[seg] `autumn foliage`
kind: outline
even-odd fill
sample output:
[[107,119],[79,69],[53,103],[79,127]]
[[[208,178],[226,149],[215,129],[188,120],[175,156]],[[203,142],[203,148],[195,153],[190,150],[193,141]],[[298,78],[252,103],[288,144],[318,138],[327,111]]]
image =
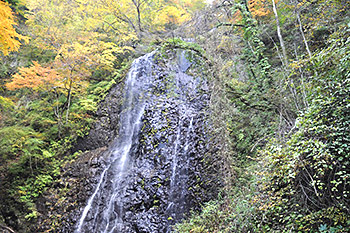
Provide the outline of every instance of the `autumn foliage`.
[[48,67],[48,68],[43,67],[38,63],[34,61],[32,66],[25,68],[19,68],[19,73],[13,75],[12,81],[6,84],[7,89],[14,90],[23,88],[27,88],[31,89],[35,91],[44,90],[48,90],[56,85],[58,81],[62,79],[57,72],[53,69]]
[[[255,18],[259,17],[263,17],[269,15],[271,12],[268,7],[268,3],[270,3],[266,0],[251,0],[249,1],[248,2],[248,6],[250,11]],[[275,2],[277,2],[276,0]]]
[[[0,53],[7,55],[12,51],[19,51],[0,60],[0,200],[4,200],[0,205],[0,233],[4,222],[4,216],[9,216],[7,212],[9,205],[19,214],[14,221],[23,222],[14,229],[18,232],[39,232],[35,223],[40,213],[36,208],[37,199],[58,176],[60,169],[67,151],[71,150],[77,139],[86,136],[93,122],[99,102],[105,98],[110,88],[123,80],[133,58],[140,55],[152,41],[166,35],[178,25],[190,19],[195,10],[205,6],[204,0],[159,0],[155,1],[145,0],[6,0],[0,0]],[[56,223],[45,223],[46,232],[55,231]],[[18,28],[15,21],[16,16],[13,11],[22,16]],[[31,37],[30,41],[20,34],[24,32]],[[28,41],[25,46],[20,46],[23,41]]]
[[8,3],[1,1],[0,2],[0,51],[6,56],[9,52],[18,50],[21,44],[20,40],[28,41],[29,38],[24,36],[17,33],[14,27],[16,24],[14,20],[14,16],[12,11]]

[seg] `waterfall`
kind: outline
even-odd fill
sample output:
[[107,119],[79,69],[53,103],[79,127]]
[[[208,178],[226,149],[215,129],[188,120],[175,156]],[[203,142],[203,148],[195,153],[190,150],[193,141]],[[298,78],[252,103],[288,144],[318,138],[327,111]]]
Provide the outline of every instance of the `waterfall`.
[[[181,216],[185,212],[181,206],[185,201],[185,191],[182,189],[179,193],[175,190],[186,186],[187,176],[186,171],[179,171],[178,166],[179,160],[181,155],[185,157],[191,145],[190,137],[193,130],[193,117],[191,117],[185,138],[185,141],[181,142],[181,129],[183,125],[183,121],[190,117],[185,113],[183,116],[184,119],[180,118],[179,125],[174,146],[174,151],[172,157],[172,172],[170,180],[170,189],[169,202],[167,208],[169,218],[173,219],[180,215]],[[189,166],[189,161],[187,158],[185,169]],[[168,228],[168,232],[172,229]],[[180,174],[184,172],[186,174]],[[173,200],[177,200],[177,204],[175,201]]]
[[[129,157],[130,150],[137,134],[140,129],[140,121],[144,111],[145,101],[145,92],[149,83],[150,72],[152,65],[152,58],[155,53],[150,53],[134,61],[126,79],[123,112],[120,119],[120,125],[119,136],[112,151],[109,164],[102,173],[95,191],[89,200],[82,214],[75,232],[77,233],[82,232],[82,227],[89,211],[90,211],[97,195],[108,177],[112,177],[112,192],[110,198],[106,204],[106,208],[103,212],[103,223],[98,223],[100,229],[102,224],[106,226],[103,232],[110,232],[108,231],[111,221],[109,217],[111,214],[115,216],[114,222],[111,232],[117,228],[117,223],[121,222],[122,206],[120,206],[119,213],[112,211],[112,205],[115,203],[118,192],[122,189],[121,183],[127,168],[130,164]],[[96,214],[93,221],[97,221]]]
[[189,191],[198,180],[193,178],[195,168],[191,167],[191,162],[201,157],[205,152],[202,142],[206,140],[203,132],[204,114],[208,99],[203,88],[207,83],[200,78],[189,75],[185,73],[193,64],[187,60],[185,51],[180,51],[175,58],[176,62],[161,63],[159,53],[153,52],[145,55],[135,60],[132,65],[125,81],[123,106],[119,122],[119,135],[111,145],[106,155],[108,159],[104,168],[96,180],[95,188],[87,201],[86,205],[81,211],[81,215],[75,226],[75,233],[88,232],[110,233],[119,232],[171,232],[171,225],[182,219],[194,203],[193,193]]

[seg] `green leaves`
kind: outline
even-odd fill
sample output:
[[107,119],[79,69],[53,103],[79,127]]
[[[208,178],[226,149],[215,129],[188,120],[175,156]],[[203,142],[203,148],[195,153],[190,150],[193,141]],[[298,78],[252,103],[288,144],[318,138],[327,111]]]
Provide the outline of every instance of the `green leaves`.
[[[343,65],[348,66],[350,61],[349,50],[349,42],[346,30],[339,35],[340,39],[333,38],[328,47],[315,54],[309,65],[309,69],[314,75],[311,79],[312,84],[317,91],[310,98],[311,105],[299,117],[297,126],[298,131],[292,135],[286,146],[281,149],[272,144],[264,149],[264,158],[269,162],[264,162],[269,168],[268,176],[264,183],[267,190],[272,190],[273,195],[285,198],[292,203],[302,203],[302,208],[295,208],[303,216],[298,222],[290,220],[292,224],[298,226],[300,230],[312,229],[318,224],[326,221],[331,227],[324,225],[320,228],[320,232],[337,232],[336,230],[342,228],[338,225],[347,226],[347,218],[340,217],[349,214],[348,210],[350,205],[349,196],[350,184],[349,180],[350,174],[350,130],[349,126],[350,118],[350,108],[348,103],[350,99],[350,84],[348,74],[344,70]],[[274,207],[267,211],[269,218],[274,219],[284,218],[286,213],[280,214],[278,210]],[[281,204],[291,212],[295,207],[285,204]]]

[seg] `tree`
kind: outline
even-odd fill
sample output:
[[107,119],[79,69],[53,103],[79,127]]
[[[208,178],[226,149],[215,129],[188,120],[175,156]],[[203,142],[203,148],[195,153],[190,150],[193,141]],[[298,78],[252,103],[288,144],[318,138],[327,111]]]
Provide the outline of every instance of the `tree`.
[[33,65],[29,67],[25,68],[20,68],[18,73],[14,75],[12,81],[6,84],[7,89],[12,90],[27,88],[31,89],[35,91],[44,90],[48,90],[55,87],[55,86],[59,80],[62,80],[62,78],[57,72],[57,71],[49,67],[43,67],[37,62],[33,61]]
[[267,6],[267,1],[265,0],[249,0],[248,3],[249,9],[253,16],[253,17],[257,18],[258,17],[263,17],[269,15],[271,12]]
[[181,0],[183,1],[175,0],[168,1],[162,0],[158,1],[140,0],[125,0],[116,2],[112,0],[99,0],[101,7],[98,8],[104,9],[106,15],[111,14],[110,18],[114,20],[109,22],[112,28],[120,30],[124,27],[124,31],[131,28],[133,29],[133,33],[139,37],[142,37],[142,33],[150,33],[164,30],[170,24],[179,24],[190,18],[192,10],[205,6],[202,0]]
[[158,21],[160,25],[170,25],[170,24],[174,25],[182,23],[187,20],[189,19],[189,14],[184,9],[169,5],[164,7],[157,17],[157,21]]
[[277,29],[277,33],[280,43],[280,47],[281,45],[282,50],[284,65],[287,66],[288,66],[288,63],[286,49],[285,47],[283,38],[281,32],[280,23],[279,19],[276,5],[275,0],[272,0],[273,10],[275,17]]
[[5,56],[9,54],[9,52],[18,50],[21,44],[21,40],[28,42],[29,38],[18,33],[16,31],[14,27],[16,24],[14,20],[14,16],[12,11],[8,3],[1,1],[0,2],[0,50]]
[[0,96],[0,127],[5,114],[4,113],[8,112],[14,105],[14,104],[11,99],[4,97]]

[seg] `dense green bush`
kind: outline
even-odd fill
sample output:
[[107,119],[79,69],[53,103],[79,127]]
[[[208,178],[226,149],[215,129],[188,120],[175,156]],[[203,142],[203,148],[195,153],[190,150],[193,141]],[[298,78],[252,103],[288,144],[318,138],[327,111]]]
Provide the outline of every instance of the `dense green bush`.
[[[349,229],[350,223],[348,217],[350,213],[350,179],[350,131],[349,127],[350,119],[350,52],[349,27],[344,27],[342,33],[334,35],[328,47],[318,52],[308,65],[313,74],[311,81],[314,91],[310,98],[310,107],[298,118],[297,131],[285,145],[271,143],[264,151],[264,164],[269,168],[265,175],[264,188],[274,196],[274,200],[270,199],[269,208],[265,208],[268,214],[264,221],[273,229],[282,224],[291,226],[295,229],[306,231],[317,229],[322,226],[330,226],[338,229]],[[291,213],[296,214],[291,219]]]

